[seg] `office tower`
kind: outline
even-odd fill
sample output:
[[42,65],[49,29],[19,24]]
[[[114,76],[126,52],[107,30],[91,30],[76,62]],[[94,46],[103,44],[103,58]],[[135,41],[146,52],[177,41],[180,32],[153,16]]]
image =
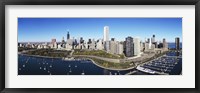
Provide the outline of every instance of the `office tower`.
[[102,39],[99,39],[97,43],[97,46],[96,46],[98,50],[103,50],[103,43]]
[[53,45],[50,47],[54,48],[58,48],[57,47],[56,39],[52,39],[51,44]]
[[104,41],[109,41],[109,27],[108,26],[104,26]]
[[133,38],[131,37],[127,37],[125,41],[126,41],[126,55],[127,57],[131,57],[135,54],[132,53],[134,53],[133,44]]
[[81,44],[84,43],[83,37],[80,37],[80,42]]
[[150,43],[150,39],[148,37],[147,42],[148,43]]
[[149,50],[149,43],[144,43],[144,45],[145,51]]
[[155,42],[151,43],[155,45],[155,48],[159,47],[158,46],[157,42]]
[[139,55],[140,53],[140,39],[139,38],[135,38],[133,39],[134,43],[134,55]]
[[103,42],[105,43],[104,46],[105,51],[106,49],[106,52],[110,52],[110,42],[108,41]]
[[179,50],[180,48],[180,39],[181,38],[177,37],[175,39],[175,46],[176,50]]
[[56,41],[56,39],[52,39],[51,43],[54,44]]
[[149,40],[149,49],[151,49],[151,47],[152,43],[150,39]]
[[88,39],[88,44],[91,44],[92,42],[92,40],[90,39]]
[[155,41],[155,35],[154,34],[151,41],[152,41],[153,44]]
[[96,44],[95,39],[92,39],[92,41],[90,45],[89,44],[90,47],[89,48],[94,50],[95,48],[96,50]]
[[67,36],[67,40],[70,39],[70,35],[68,31]]
[[64,38],[63,36],[62,40],[62,44],[64,44],[65,43]]
[[165,38],[163,38],[163,48],[166,49],[168,48],[168,45]]
[[117,41],[116,48],[116,53],[119,54],[123,54],[123,44],[121,44],[118,42]]
[[115,41],[115,38],[111,38],[111,41]]
[[117,51],[116,47],[117,48],[116,42],[114,41],[110,41],[110,46],[109,44],[110,51],[110,53],[115,54],[116,54],[116,49]]

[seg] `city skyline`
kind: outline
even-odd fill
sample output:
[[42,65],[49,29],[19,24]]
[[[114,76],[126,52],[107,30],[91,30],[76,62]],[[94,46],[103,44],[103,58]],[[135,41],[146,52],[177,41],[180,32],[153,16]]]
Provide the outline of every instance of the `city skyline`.
[[92,39],[98,40],[96,39],[103,39],[104,26],[109,26],[109,39],[114,38],[118,41],[124,41],[126,37],[130,36],[133,37],[139,37],[144,43],[144,39],[151,38],[153,34],[155,37],[156,41],[162,41],[163,38],[165,38],[167,42],[175,42],[174,38],[178,37],[180,38],[180,42],[182,42],[182,18],[18,18],[18,42],[50,42],[51,39],[54,38],[59,42],[61,42],[62,38],[67,39],[67,33],[70,32],[70,38],[74,38],[76,39],[81,37],[85,40]]

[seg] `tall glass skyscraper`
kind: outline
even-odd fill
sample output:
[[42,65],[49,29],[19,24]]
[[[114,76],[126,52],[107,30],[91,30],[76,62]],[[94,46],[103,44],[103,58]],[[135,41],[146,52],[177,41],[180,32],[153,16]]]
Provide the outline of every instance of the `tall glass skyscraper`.
[[109,27],[108,26],[104,26],[104,39],[103,37],[104,41],[109,41]]
[[131,57],[135,54],[132,53],[134,53],[133,44],[133,38],[131,37],[127,37],[126,40],[126,52],[125,50],[126,54],[125,52],[126,56],[127,57]]
[[134,55],[139,55],[140,53],[140,39],[138,38],[134,38]]
[[179,50],[180,48],[180,41],[179,37],[176,37],[175,40],[175,46],[176,50]]
[[70,39],[70,35],[68,31],[67,35],[67,39]]

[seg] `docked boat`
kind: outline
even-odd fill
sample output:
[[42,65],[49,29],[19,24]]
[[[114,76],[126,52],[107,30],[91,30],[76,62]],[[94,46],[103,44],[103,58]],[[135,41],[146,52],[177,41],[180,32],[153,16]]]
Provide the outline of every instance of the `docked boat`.
[[155,74],[156,72],[150,69],[141,67],[142,66],[137,66],[137,68],[136,69],[140,71],[152,74]]

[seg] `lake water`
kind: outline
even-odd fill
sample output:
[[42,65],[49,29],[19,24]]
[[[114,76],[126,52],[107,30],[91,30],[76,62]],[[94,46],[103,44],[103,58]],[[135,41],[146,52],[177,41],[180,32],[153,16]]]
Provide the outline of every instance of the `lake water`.
[[17,55],[19,56],[18,63],[18,74],[21,75],[51,75],[80,75],[84,73],[86,75],[111,75],[109,74],[118,75],[125,74],[131,71],[135,70],[136,69],[131,70],[121,71],[117,71],[107,70],[99,67],[94,64],[90,61],[65,61],[60,58],[50,58],[36,57],[24,55]]

